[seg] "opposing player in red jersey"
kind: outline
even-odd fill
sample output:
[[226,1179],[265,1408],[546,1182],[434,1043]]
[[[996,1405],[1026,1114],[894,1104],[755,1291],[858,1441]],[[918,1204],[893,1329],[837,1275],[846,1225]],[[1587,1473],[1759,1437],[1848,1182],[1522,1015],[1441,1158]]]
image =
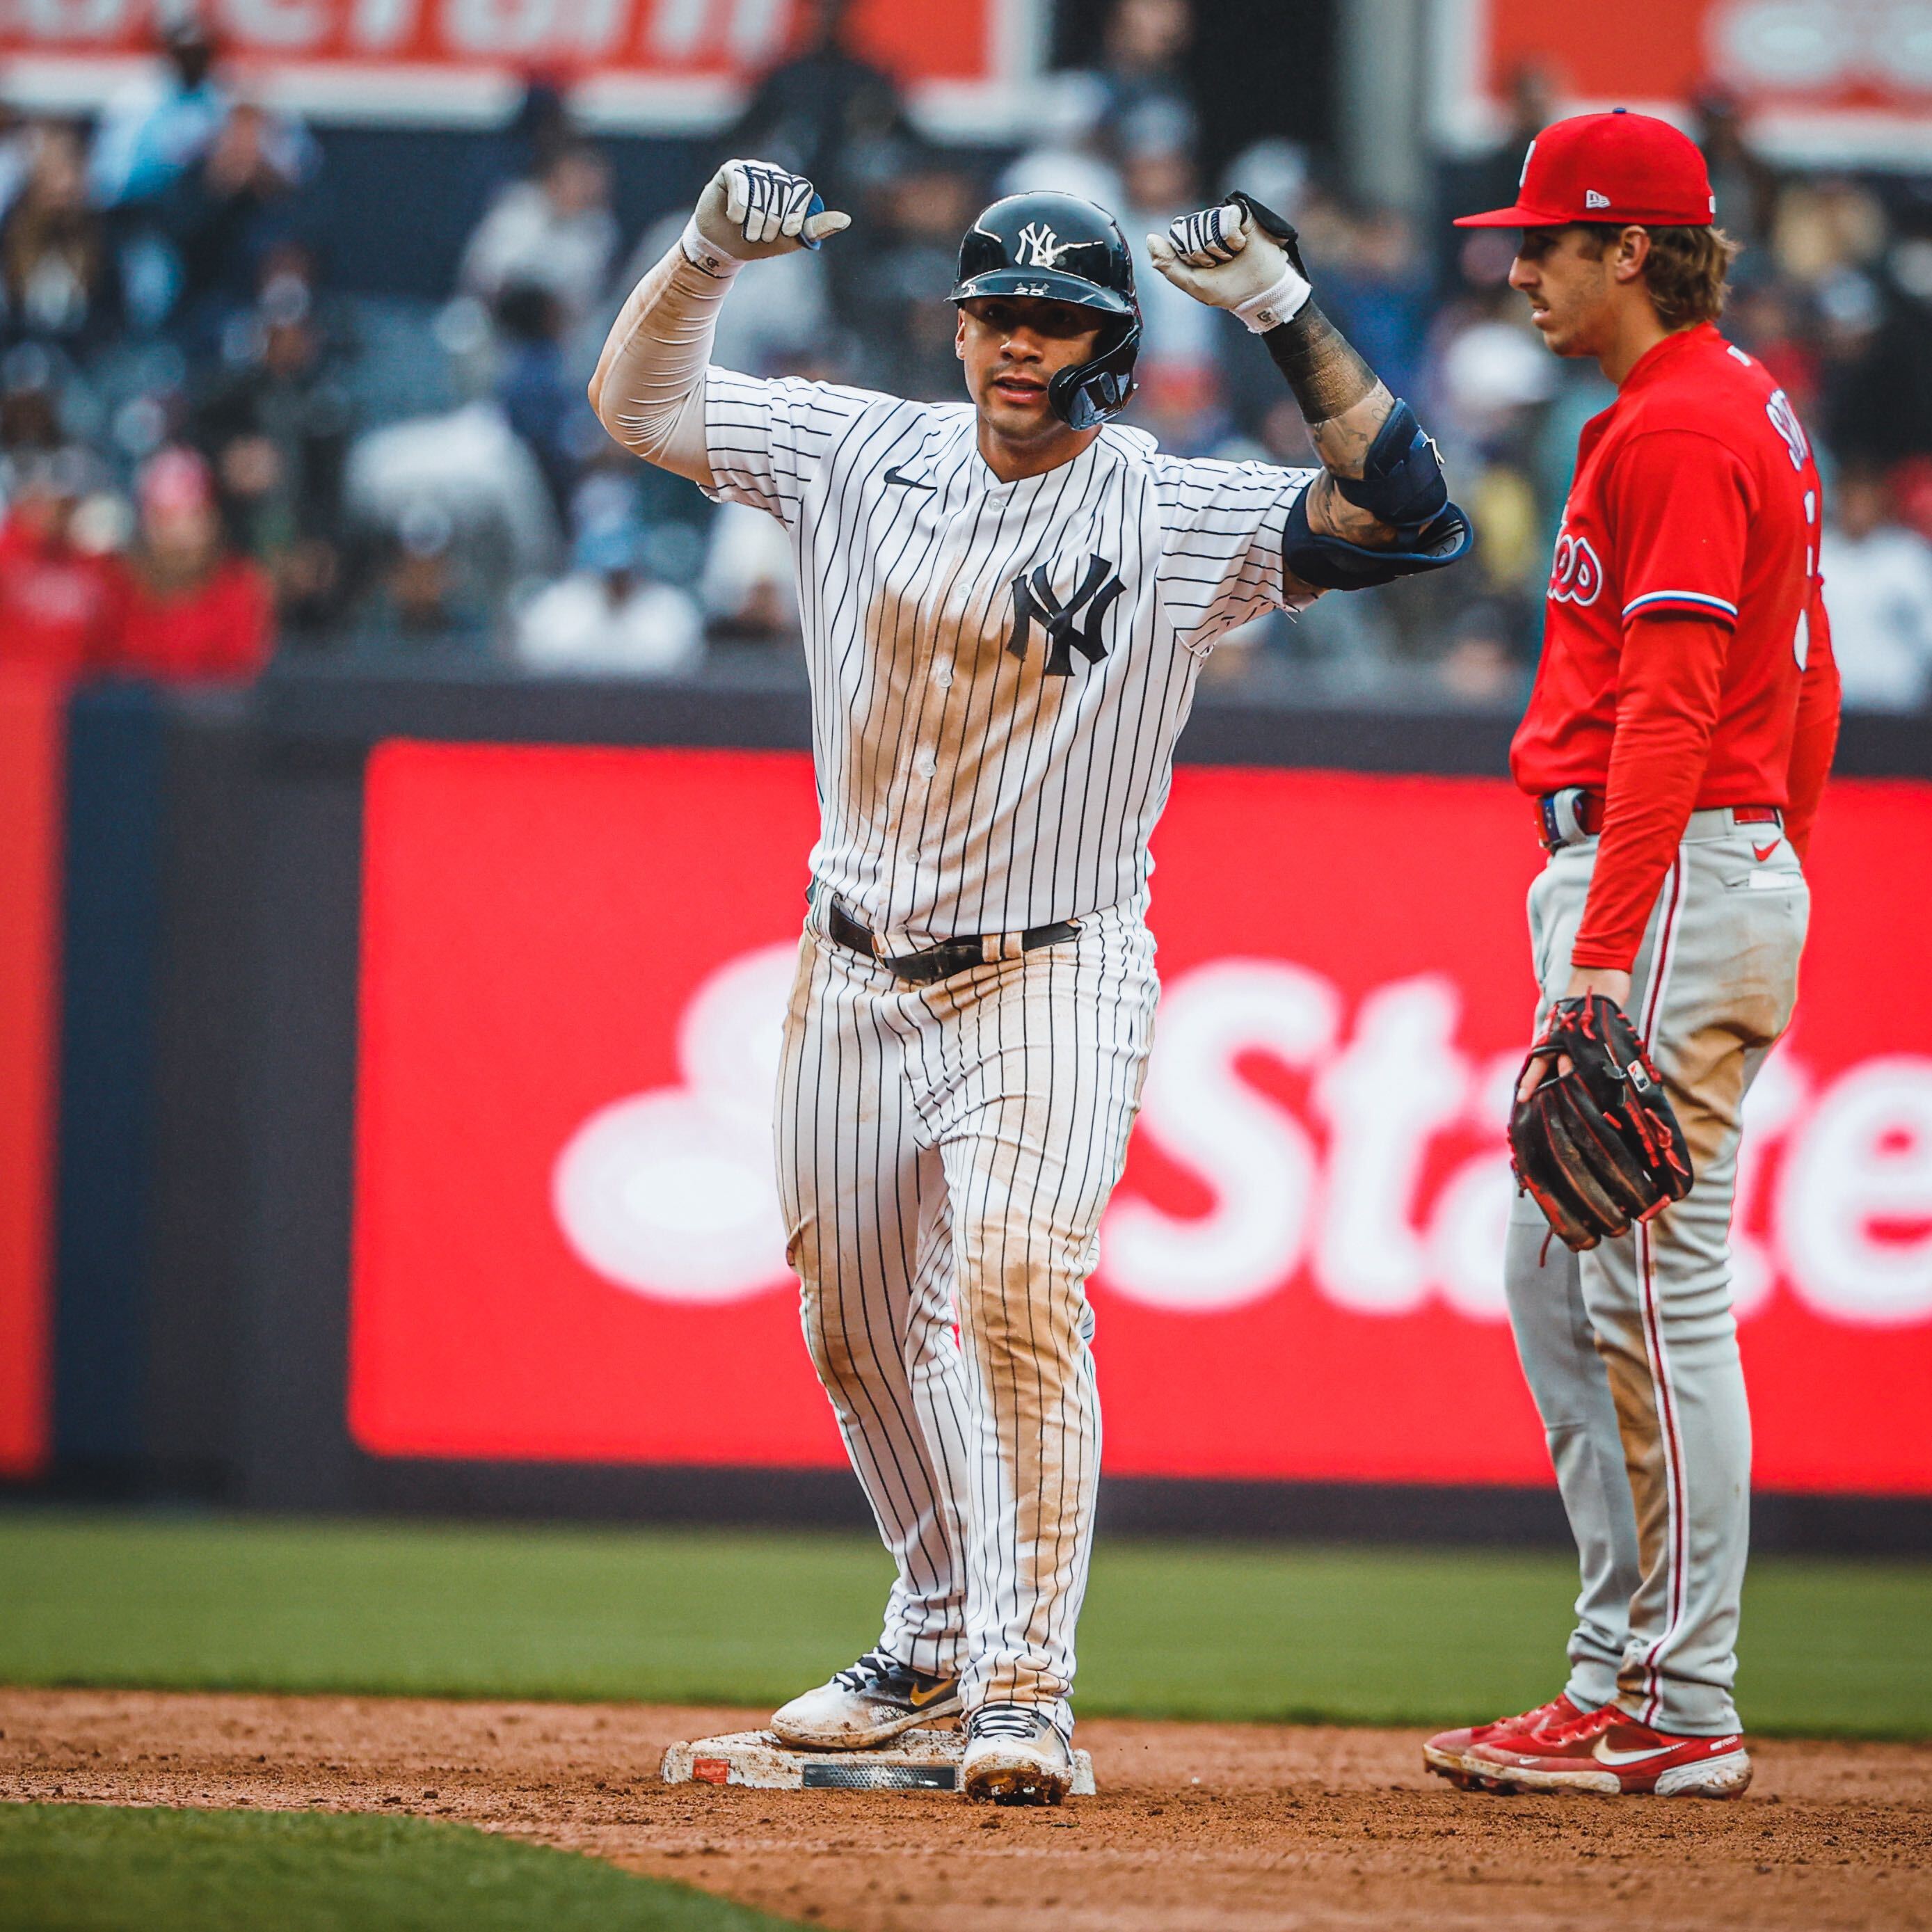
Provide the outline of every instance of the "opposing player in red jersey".
[[1430,1768],[1482,1787],[1734,1796],[1751,1775],[1731,1688],[1748,1529],[1750,1421],[1730,1303],[1728,1240],[1743,1096],[1791,1014],[1810,902],[1802,863],[1837,734],[1838,685],[1817,570],[1821,488],[1803,427],[1771,376],[1716,328],[1730,258],[1702,155],[1668,123],[1619,111],[1558,122],[1531,144],[1516,206],[1462,220],[1524,230],[1510,278],[1556,354],[1595,358],[1619,394],[1583,430],[1549,585],[1543,659],[1511,760],[1550,859],[1529,897],[1531,934],[1543,1004],[1593,992],[1622,1004],[1647,1042],[1688,1138],[1696,1181],[1683,1201],[1579,1256],[1554,1240],[1533,1199],[1519,1199],[1505,1261],[1510,1317],[1581,1557],[1582,1586],[1564,1691],[1534,1713],[1429,1741]]

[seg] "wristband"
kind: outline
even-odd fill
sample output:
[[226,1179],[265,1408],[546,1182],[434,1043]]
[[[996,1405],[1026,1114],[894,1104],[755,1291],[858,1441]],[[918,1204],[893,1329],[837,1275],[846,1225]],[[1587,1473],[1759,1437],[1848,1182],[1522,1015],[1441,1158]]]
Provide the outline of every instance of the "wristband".
[[699,228],[694,214],[688,221],[680,238],[680,246],[686,260],[704,273],[719,279],[730,280],[745,264],[744,261],[712,242]]
[[1310,283],[1288,262],[1279,280],[1268,289],[1235,306],[1232,311],[1251,332],[1262,335],[1293,319],[1306,304],[1312,294]]

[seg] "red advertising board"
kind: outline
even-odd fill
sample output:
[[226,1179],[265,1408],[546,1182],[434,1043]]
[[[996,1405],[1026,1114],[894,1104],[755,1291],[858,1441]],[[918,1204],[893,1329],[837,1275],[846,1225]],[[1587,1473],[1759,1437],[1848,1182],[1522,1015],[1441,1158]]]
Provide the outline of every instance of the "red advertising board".
[[0,1477],[33,1475],[46,1459],[50,1388],[49,1360],[54,1180],[59,900],[64,687],[59,680],[16,668],[0,669]]
[[[538,73],[570,87],[578,116],[594,123],[672,128],[712,124],[742,100],[746,85],[794,46],[810,14],[802,0],[212,0],[202,11],[219,36],[230,71],[247,91],[286,106],[338,118],[496,119],[513,104],[520,76]],[[1035,68],[1040,15],[1038,0],[936,0],[915,9],[884,0],[859,0],[851,26],[856,44],[935,113],[982,128],[1016,110],[1010,87]],[[49,105],[94,102],[152,67],[155,8],[150,0],[29,0],[0,10],[0,53],[13,97]]]
[[1932,61],[1922,15],[1913,0],[1845,4],[1837,0],[1624,0],[1610,15],[1592,8],[1551,7],[1546,0],[1447,0],[1440,10],[1432,71],[1444,131],[1472,137],[1496,130],[1512,74],[1528,62],[1546,70],[1568,109],[1616,106],[1679,113],[1707,90],[1721,89],[1742,104],[1761,141],[1786,157],[1922,165],[1932,148]]
[[[390,746],[371,759],[368,803],[350,1406],[354,1437],[377,1455],[798,1466],[843,1460],[800,1340],[771,1179],[769,1102],[816,812],[809,763],[802,754]],[[1094,1282],[1109,1470],[1136,1475],[1538,1484],[1550,1479],[1543,1440],[1516,1366],[1501,1298],[1501,1228],[1510,1190],[1499,1124],[1532,1004],[1522,901],[1538,860],[1521,800],[1502,782],[1184,768],[1157,837],[1154,914],[1165,989],[1144,1107]],[[1756,1416],[1758,1480],[1768,1489],[1932,1494],[1923,1398],[1932,1381],[1932,1015],[1896,998],[1896,966],[1932,944],[1932,787],[1842,782],[1833,788],[1812,854],[1816,909],[1798,1022],[1754,1091],[1736,1240],[1742,1333]]]

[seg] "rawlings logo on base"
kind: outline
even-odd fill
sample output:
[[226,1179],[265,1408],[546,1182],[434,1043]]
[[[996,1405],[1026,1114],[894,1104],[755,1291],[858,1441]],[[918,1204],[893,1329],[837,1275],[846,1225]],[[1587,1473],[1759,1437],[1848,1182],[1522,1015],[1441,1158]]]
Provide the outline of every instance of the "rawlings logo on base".
[[[744,1732],[669,1745],[662,1760],[660,1776],[667,1784],[697,1782],[766,1790],[825,1789],[956,1791],[966,1740],[959,1730],[915,1727],[877,1747],[859,1750],[820,1751],[786,1747],[770,1731]],[[1084,1750],[1074,1750],[1073,1794],[1091,1796],[1095,1789],[1090,1756]]]

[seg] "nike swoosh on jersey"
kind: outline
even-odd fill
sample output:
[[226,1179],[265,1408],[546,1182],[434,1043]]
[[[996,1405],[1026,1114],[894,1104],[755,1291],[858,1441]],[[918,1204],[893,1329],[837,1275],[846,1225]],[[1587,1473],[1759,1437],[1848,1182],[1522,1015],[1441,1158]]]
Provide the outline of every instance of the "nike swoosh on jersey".
[[938,485],[920,481],[901,474],[897,465],[884,472],[884,481],[888,484],[930,491],[936,491]]
[[1605,1741],[1600,1738],[1593,1748],[1593,1755],[1600,1763],[1609,1767],[1628,1766],[1668,1754],[1676,1747],[1653,1748],[1635,1751],[1618,1751],[1610,1749]]

